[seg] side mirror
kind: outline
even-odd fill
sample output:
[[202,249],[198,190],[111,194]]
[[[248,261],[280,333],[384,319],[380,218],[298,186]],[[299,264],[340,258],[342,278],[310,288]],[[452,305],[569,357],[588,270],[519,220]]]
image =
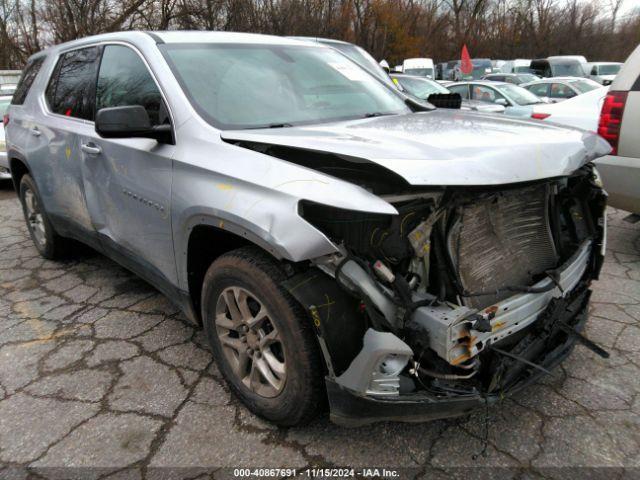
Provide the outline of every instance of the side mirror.
[[133,106],[125,106],[104,108],[99,110],[96,115],[95,124],[95,130],[102,138],[133,138],[138,137],[154,139],[161,143],[174,144],[173,134],[171,125],[167,124],[152,126],[147,112],[144,107],[138,105]]
[[505,107],[509,106],[509,102],[506,99],[502,98],[497,98],[494,103],[498,105],[501,105]]

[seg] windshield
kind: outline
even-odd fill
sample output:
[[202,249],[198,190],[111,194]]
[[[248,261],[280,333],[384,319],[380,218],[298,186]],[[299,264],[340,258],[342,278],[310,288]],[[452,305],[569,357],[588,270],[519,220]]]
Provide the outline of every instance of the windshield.
[[4,99],[0,99],[0,115],[2,115],[6,114],[7,111],[11,101],[11,98],[2,98]]
[[387,82],[389,82],[388,76],[382,67],[376,62],[374,58],[361,48],[355,45],[344,43],[332,42],[324,44],[340,51],[348,57],[363,67],[370,70],[370,72]]
[[426,68],[408,68],[403,70],[404,73],[411,75],[426,77],[428,76],[429,77],[433,78],[434,71],[432,68],[428,68],[424,67]]
[[513,72],[516,73],[531,73],[534,71],[528,66],[518,66],[513,68]]
[[576,62],[556,63],[550,63],[552,75],[556,77],[561,76],[565,76],[584,77],[585,74],[582,66],[579,62],[575,61]]
[[393,77],[398,80],[404,89],[409,93],[425,101],[431,94],[446,94],[450,93],[448,89],[436,82],[425,78],[417,78],[397,76]]
[[618,64],[614,64],[612,65],[600,65],[598,68],[599,75],[616,75],[619,71],[621,67],[622,66]]
[[410,112],[400,95],[374,78],[370,73],[349,60],[338,51],[324,47],[236,44],[166,44],[161,46],[164,55],[186,94],[194,106],[205,119],[220,129],[239,129],[273,127],[284,127],[297,124],[310,124]]
[[507,96],[511,100],[521,106],[526,105],[531,105],[535,104],[544,103],[541,99],[526,89],[516,85],[508,84],[500,85],[496,87],[499,91]]
[[581,93],[585,93],[596,89],[602,87],[599,83],[590,80],[584,79],[586,80],[578,80],[570,82],[571,86],[578,90]]

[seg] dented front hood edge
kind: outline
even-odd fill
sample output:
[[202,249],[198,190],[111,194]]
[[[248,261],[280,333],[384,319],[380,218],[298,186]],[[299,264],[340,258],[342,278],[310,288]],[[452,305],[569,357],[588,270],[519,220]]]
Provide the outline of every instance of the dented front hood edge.
[[576,129],[564,128],[535,121],[510,119],[503,116],[441,109],[430,112],[388,116],[369,119],[318,125],[271,129],[223,131],[220,136],[226,141],[244,141],[332,153],[351,161],[358,159],[378,164],[398,174],[410,184],[435,186],[458,185],[496,185],[523,182],[568,175],[589,161],[607,154],[610,150],[609,144],[596,134]]

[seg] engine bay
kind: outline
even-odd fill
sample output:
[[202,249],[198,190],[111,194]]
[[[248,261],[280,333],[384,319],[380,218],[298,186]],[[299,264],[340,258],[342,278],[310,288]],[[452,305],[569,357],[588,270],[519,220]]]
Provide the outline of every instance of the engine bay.
[[[363,395],[394,396],[422,391],[437,395],[496,392],[507,388],[518,379],[504,373],[504,360],[513,361],[511,350],[534,332],[553,303],[585,289],[598,272],[602,261],[605,198],[592,165],[586,165],[571,176],[530,183],[488,188],[448,188],[380,195],[398,210],[395,216],[342,210],[306,201],[300,202],[300,215],[326,235],[338,248],[340,252],[317,260],[310,271],[325,273],[313,278],[314,291],[305,295],[299,287],[302,276],[289,283],[291,293],[309,308],[328,361],[328,372],[340,385]],[[327,278],[339,286],[339,291],[327,282]],[[337,301],[341,291],[348,297]]]

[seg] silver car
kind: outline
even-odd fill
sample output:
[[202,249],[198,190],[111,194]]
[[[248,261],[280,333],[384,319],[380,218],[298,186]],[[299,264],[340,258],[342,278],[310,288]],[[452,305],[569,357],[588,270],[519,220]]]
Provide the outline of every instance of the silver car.
[[473,81],[457,82],[446,86],[451,92],[460,94],[463,100],[471,100],[493,105],[499,105],[505,108],[505,115],[524,118],[530,118],[535,106],[545,102],[532,93],[517,85],[505,82],[486,80]]
[[596,135],[554,126],[454,110],[422,109],[332,48],[278,37],[216,32],[127,32],[90,37],[44,50],[30,59],[8,115],[7,140],[11,171],[34,245],[46,259],[70,253],[70,239],[80,240],[114,259],[163,291],[192,321],[203,325],[219,368],[234,393],[255,413],[281,425],[299,424],[313,418],[328,401],[333,421],[351,425],[383,420],[417,421],[463,414],[496,401],[534,381],[568,355],[577,338],[599,350],[579,334],[585,322],[591,284],[603,262],[605,197],[591,161],[609,151],[609,145]]
[[[6,149],[4,125],[0,126],[0,180],[10,180],[11,176],[9,168],[9,164]],[[11,95],[0,95],[0,114],[4,117],[9,107],[11,100]]]

